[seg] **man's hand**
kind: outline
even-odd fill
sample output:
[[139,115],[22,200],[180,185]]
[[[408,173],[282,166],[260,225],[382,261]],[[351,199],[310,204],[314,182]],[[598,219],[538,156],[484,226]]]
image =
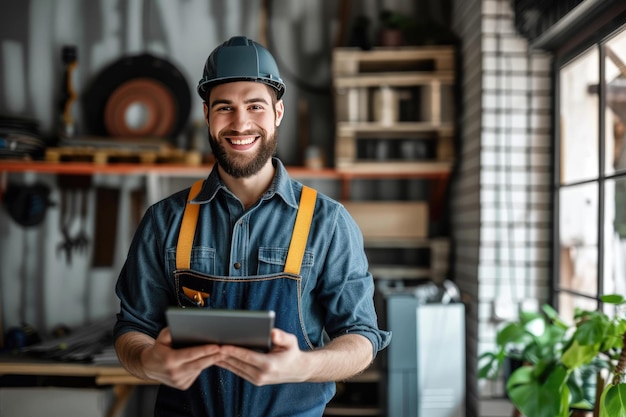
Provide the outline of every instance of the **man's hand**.
[[272,350],[268,353],[261,353],[234,346],[222,346],[220,360],[214,364],[228,370],[258,386],[271,384],[301,382],[319,382],[334,381],[346,379],[364,370],[372,361],[372,346],[368,339],[360,335],[352,334],[345,335],[337,338],[323,348],[311,351],[300,351],[296,336],[275,328],[272,332]]
[[130,373],[140,378],[155,380],[169,386],[183,390],[189,388],[203,370],[213,365],[222,358],[220,346],[216,345],[205,345],[179,349],[171,348],[172,340],[169,328],[165,328],[161,331],[156,340],[137,332],[133,332],[122,335],[115,344],[121,362]]
[[305,367],[302,363],[305,359],[305,355],[299,348],[296,336],[275,328],[272,332],[272,350],[268,353],[262,353],[239,347],[229,345],[221,347],[222,359],[216,365],[228,370],[258,386],[281,383],[294,382],[301,382],[308,379],[308,375],[302,371]]
[[130,373],[140,378],[155,380],[172,387],[183,390],[189,388],[203,370],[211,366],[220,366],[258,386],[282,383],[338,381],[346,379],[364,370],[372,361],[372,346],[368,339],[361,335],[349,334],[338,337],[322,348],[301,352],[296,336],[276,328],[272,330],[272,350],[268,353],[261,353],[241,347],[231,346],[205,345],[174,350],[171,346],[172,341],[169,329],[165,328],[160,333],[156,340],[140,332],[130,332],[119,337],[116,343],[116,349],[121,362]]

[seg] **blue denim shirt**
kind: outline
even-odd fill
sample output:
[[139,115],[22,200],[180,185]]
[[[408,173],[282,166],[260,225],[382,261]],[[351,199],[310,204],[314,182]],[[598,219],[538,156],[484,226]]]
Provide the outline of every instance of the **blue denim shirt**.
[[[362,235],[357,225],[342,205],[319,192],[301,270],[302,281],[301,310],[308,337],[316,347],[323,346],[326,334],[331,339],[346,334],[360,334],[371,340],[374,356],[390,343],[391,333],[379,329],[373,302],[374,286],[372,275],[368,271],[368,262],[364,252]],[[194,202],[202,205],[191,256],[191,269],[211,275],[244,276],[278,273],[283,271],[298,206],[298,197],[303,184],[290,178],[279,159],[274,159],[276,174],[270,187],[254,205],[246,210],[241,202],[222,182],[215,166]],[[188,192],[187,188],[149,207],[136,232],[116,286],[116,293],[120,300],[120,310],[114,330],[114,338],[130,331],[138,331],[155,337],[166,324],[164,312],[168,306],[178,305],[174,277],[176,248],[179,231]]]

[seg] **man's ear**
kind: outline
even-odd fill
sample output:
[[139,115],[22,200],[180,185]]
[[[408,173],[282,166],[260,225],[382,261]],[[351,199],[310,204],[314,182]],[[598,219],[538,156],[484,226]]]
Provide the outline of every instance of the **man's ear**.
[[276,114],[275,121],[275,125],[277,128],[280,124],[282,120],[284,113],[284,104],[283,100],[279,100],[276,104],[275,109],[275,116]]
[[207,101],[203,102],[203,110],[205,122],[208,127],[209,124],[209,117],[208,112],[209,114],[209,109],[207,103],[205,102]]

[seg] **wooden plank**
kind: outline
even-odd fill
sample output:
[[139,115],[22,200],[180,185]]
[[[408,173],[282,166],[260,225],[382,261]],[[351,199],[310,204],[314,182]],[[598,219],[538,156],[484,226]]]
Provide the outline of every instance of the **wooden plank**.
[[456,155],[454,144],[454,139],[452,135],[441,135],[437,140],[437,147],[436,154],[438,160],[446,161],[450,161],[454,159]]
[[449,269],[449,263],[450,243],[448,239],[439,239],[437,240],[433,240],[431,247],[430,266],[432,274],[432,278],[435,283],[442,283],[447,277]]
[[[342,172],[361,172],[372,169],[387,172],[407,172],[413,170],[417,172],[448,171],[455,156],[455,152],[453,140],[453,130],[447,122],[440,130],[436,128],[430,123],[399,123],[388,125],[380,123],[355,123],[343,122],[337,124],[337,130],[335,142],[335,167]],[[373,144],[386,144],[390,152],[385,155],[374,155],[369,147]],[[413,147],[407,151],[398,141],[404,141],[411,146],[418,144],[422,150],[407,154]],[[433,148],[423,148],[429,141],[434,141]]]
[[393,125],[389,126],[374,122],[359,122],[355,123],[347,122],[341,122],[337,124],[337,131],[339,135],[347,135],[357,133],[378,133],[381,131],[389,133],[410,133],[433,132],[437,132],[441,134],[451,135],[455,132],[452,123],[442,123],[438,125],[431,122],[399,122]]
[[428,236],[428,205],[426,202],[400,201],[391,202],[387,201],[372,201],[362,202],[350,201],[343,204],[359,226],[365,239],[390,238],[422,238]]
[[432,277],[432,269],[426,268],[403,266],[387,266],[373,265],[369,268],[375,280],[418,280]]
[[440,72],[429,73],[407,72],[387,72],[372,74],[362,74],[350,76],[342,76],[334,78],[334,85],[336,89],[362,87],[378,87],[382,85],[386,86],[399,87],[422,85],[429,85],[436,81],[445,84],[454,84],[455,80],[453,71],[438,71]]
[[424,238],[400,238],[396,237],[394,238],[378,238],[374,239],[368,238],[364,239],[364,246],[367,248],[395,248],[399,249],[404,248],[430,248],[432,243],[432,239]]
[[125,378],[130,374],[121,366],[97,366],[88,364],[40,361],[32,360],[28,361],[21,359],[6,357],[0,360],[0,375],[56,375],[75,376],[94,377],[102,375],[106,375],[111,377],[118,376]]
[[438,284],[442,283],[447,277],[449,269],[449,255],[450,241],[446,238],[436,238],[432,239],[403,240],[397,239],[392,240],[388,239],[371,239],[365,241],[365,247],[370,249],[377,248],[402,248],[429,249],[429,259],[426,265],[413,266],[401,265],[374,264],[370,265],[370,271],[375,279],[382,280],[417,280],[427,278]]
[[398,66],[405,68],[417,68],[421,67],[436,71],[449,70],[454,70],[455,65],[454,46],[439,46],[437,47],[412,47],[390,48],[375,48],[369,51],[364,51],[357,48],[335,48],[333,52],[333,65],[332,69],[335,76],[354,74],[361,72],[366,72],[384,71],[385,67]]
[[95,380],[97,385],[155,385],[160,383],[156,381],[146,380],[141,379],[129,374],[125,375],[101,375],[97,376]]
[[357,407],[352,405],[338,406],[331,402],[326,408],[324,415],[345,416],[354,416],[358,417],[373,416],[380,416],[382,412],[381,408],[373,407]]
[[452,167],[452,163],[447,161],[418,162],[406,161],[367,162],[342,161],[338,163],[336,168],[339,172],[356,174],[363,173],[371,173],[375,172],[382,175],[389,174],[400,174],[404,173],[429,175],[427,174],[449,174]]
[[117,148],[83,147],[72,147],[52,147],[46,149],[45,158],[46,162],[90,162],[96,164],[106,164],[122,162],[128,162],[144,164],[167,163],[183,163],[189,165],[201,165],[201,155],[196,151],[188,151],[177,149],[160,150],[160,151]]

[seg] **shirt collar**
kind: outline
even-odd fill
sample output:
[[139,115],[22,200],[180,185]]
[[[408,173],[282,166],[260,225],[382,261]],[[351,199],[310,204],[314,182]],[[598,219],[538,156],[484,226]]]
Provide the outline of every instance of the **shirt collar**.
[[[272,158],[272,162],[276,170],[275,175],[268,189],[260,199],[268,200],[277,195],[287,204],[295,208],[299,206],[293,191],[288,173],[282,162],[277,158]],[[215,163],[211,172],[204,183],[200,191],[192,201],[193,203],[202,204],[212,201],[220,190],[226,192],[230,192],[219,176],[217,166]]]

